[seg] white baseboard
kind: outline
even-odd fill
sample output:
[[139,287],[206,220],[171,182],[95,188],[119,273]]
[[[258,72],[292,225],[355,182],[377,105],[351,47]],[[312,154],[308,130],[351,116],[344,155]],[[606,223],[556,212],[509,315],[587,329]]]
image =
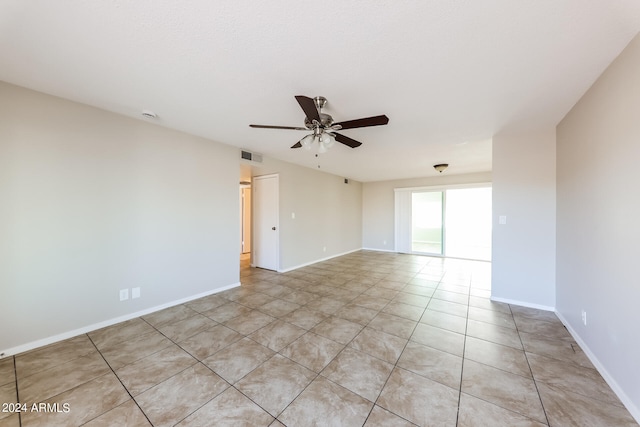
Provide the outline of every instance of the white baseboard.
[[153,307],[107,320],[45,338],[34,341],[4,350],[0,350],[1,357],[0,359],[48,345],[109,326],[139,317],[167,308],[227,290],[240,286],[239,282],[202,293],[194,295],[178,300],[173,301]]
[[515,300],[505,298],[490,296],[491,301],[504,303],[521,306],[531,308],[547,311],[555,312],[555,307],[543,305],[535,304],[523,301]]
[[578,333],[573,328],[560,312],[555,311],[555,313],[595,367],[635,420],[640,424],[640,409],[635,402],[632,401],[609,373],[603,364],[599,360],[582,339]]
[[362,250],[373,251],[380,252],[397,253],[394,249],[388,249],[370,248],[364,248],[363,246]]
[[362,248],[359,248],[345,252],[333,255],[306,263],[295,266],[289,268],[283,269],[278,270],[279,273],[284,273],[298,269],[304,267],[315,264],[319,262],[325,261],[338,257],[353,253],[362,250]]

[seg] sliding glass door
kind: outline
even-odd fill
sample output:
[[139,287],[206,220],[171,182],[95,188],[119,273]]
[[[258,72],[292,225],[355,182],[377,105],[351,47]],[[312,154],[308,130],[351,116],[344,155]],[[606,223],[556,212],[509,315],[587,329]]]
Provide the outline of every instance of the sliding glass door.
[[492,199],[490,186],[468,188],[422,188],[396,189],[396,251],[400,252],[454,257],[489,261],[491,257],[491,203]]

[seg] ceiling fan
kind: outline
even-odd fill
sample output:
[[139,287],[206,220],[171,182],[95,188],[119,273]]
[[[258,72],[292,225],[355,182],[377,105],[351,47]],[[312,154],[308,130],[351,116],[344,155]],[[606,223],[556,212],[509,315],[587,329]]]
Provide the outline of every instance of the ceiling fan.
[[349,147],[355,148],[363,144],[353,139],[336,132],[336,131],[349,129],[382,125],[386,125],[389,120],[386,115],[382,115],[346,121],[336,123],[330,115],[320,112],[327,102],[326,98],[320,96],[313,98],[302,96],[294,96],[305,114],[304,127],[279,126],[250,124],[249,127],[256,128],[281,129],[311,131],[312,133],[304,137],[290,148],[304,148],[310,150],[316,139],[318,143],[318,153],[324,153],[337,141]]

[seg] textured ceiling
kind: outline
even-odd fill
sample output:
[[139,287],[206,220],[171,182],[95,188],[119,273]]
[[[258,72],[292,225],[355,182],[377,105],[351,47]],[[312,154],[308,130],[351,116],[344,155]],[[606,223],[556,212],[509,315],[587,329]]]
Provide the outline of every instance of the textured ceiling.
[[[445,173],[456,174],[491,170],[491,137],[499,131],[520,131],[555,126],[640,29],[640,0],[498,0],[454,1],[326,0],[321,2],[274,0],[267,2],[228,0],[47,1],[0,0],[0,80],[141,119],[141,109],[155,110],[158,124],[296,163],[364,181],[435,175],[432,164],[445,162],[451,165]],[[338,145],[316,159],[314,152],[288,149],[305,134],[287,130],[250,129],[248,123],[302,126],[303,115],[293,95],[325,96],[329,102],[325,111],[340,121],[385,113],[391,119],[388,126],[342,131],[365,144],[356,150]]]

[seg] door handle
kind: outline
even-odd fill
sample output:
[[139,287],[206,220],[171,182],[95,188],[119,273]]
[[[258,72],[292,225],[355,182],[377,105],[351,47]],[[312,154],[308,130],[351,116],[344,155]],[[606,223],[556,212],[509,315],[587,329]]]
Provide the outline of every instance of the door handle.
[[276,228],[275,226],[271,228],[273,229],[271,230],[274,230],[275,232]]

